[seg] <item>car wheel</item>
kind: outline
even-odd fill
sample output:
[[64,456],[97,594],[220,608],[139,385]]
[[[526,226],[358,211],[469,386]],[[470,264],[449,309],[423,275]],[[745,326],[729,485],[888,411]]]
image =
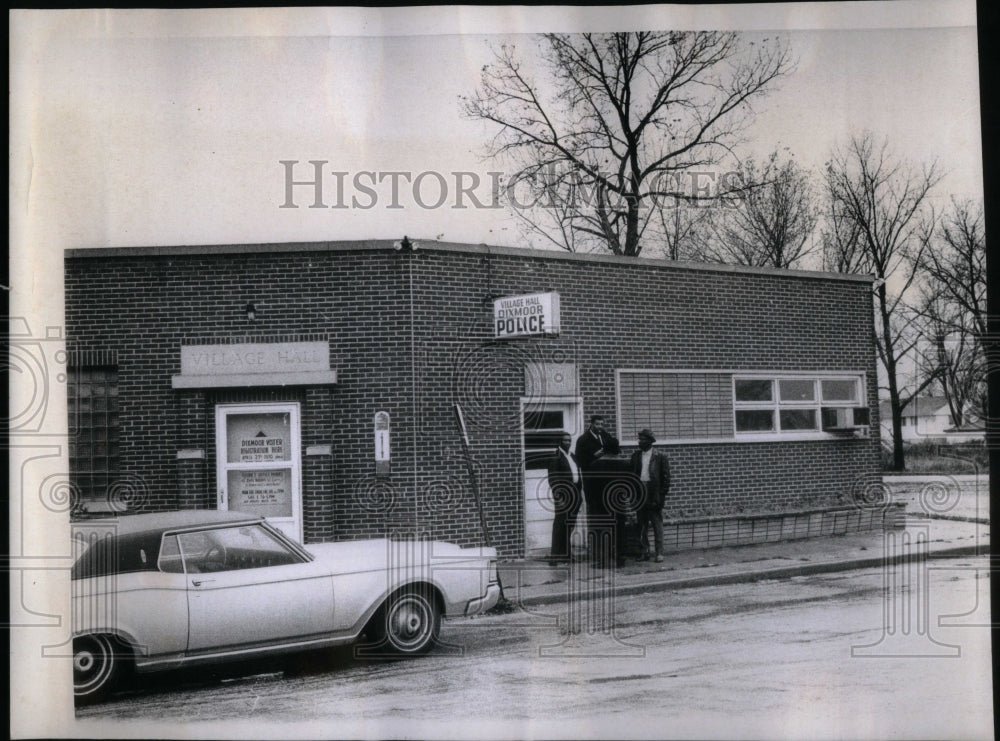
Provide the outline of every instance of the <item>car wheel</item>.
[[395,594],[387,604],[382,625],[385,639],[389,647],[399,654],[408,655],[417,655],[427,652],[437,641],[440,629],[441,614],[434,596],[427,590],[411,589]]
[[91,635],[73,639],[73,663],[74,695],[80,703],[96,702],[103,698],[113,686],[121,670],[122,658],[119,649],[111,637],[104,635]]

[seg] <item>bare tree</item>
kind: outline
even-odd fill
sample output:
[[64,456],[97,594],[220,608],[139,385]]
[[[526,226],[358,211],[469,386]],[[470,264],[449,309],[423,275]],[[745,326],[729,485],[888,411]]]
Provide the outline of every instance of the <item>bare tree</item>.
[[523,179],[513,185],[522,191],[520,195],[515,196],[515,191],[509,191],[509,196],[514,199],[512,211],[517,218],[520,231],[529,238],[540,237],[543,242],[570,252],[586,251],[586,243],[575,228],[577,208],[572,185],[567,193],[559,177],[548,178]]
[[919,264],[923,274],[924,284],[921,314],[927,326],[926,333],[933,348],[931,357],[941,378],[943,392],[948,401],[953,425],[963,425],[970,404],[975,405],[981,418],[986,419],[985,393],[986,379],[986,252],[982,205],[953,199],[949,210],[934,233],[928,236],[929,247],[923,254]]
[[917,395],[935,380],[934,375],[916,381],[912,388],[903,383],[898,372],[900,361],[912,351],[920,337],[915,322],[917,315],[903,301],[917,277],[917,266],[924,258],[934,216],[926,197],[942,177],[936,163],[918,169],[894,157],[886,142],[877,143],[870,131],[851,138],[846,148],[836,150],[826,167],[826,182],[830,204],[829,248],[835,252],[833,259],[851,272],[872,274],[875,278],[876,344],[879,358],[886,375],[893,429],[893,469],[902,471],[905,465],[902,437],[902,412]]
[[924,354],[925,367],[923,371],[937,379],[949,408],[949,416],[953,427],[962,428],[969,420],[969,413],[973,411],[985,420],[985,407],[986,363],[979,344],[973,333],[961,327],[956,306],[942,300],[940,296],[925,294],[921,312],[928,349]]
[[811,239],[819,216],[809,176],[792,158],[780,163],[777,152],[773,152],[764,163],[759,164],[752,159],[746,160],[740,169],[741,189],[727,199],[734,207],[716,210],[713,224],[715,236],[708,258],[719,262],[761,267],[792,268],[815,250]]
[[658,245],[662,256],[669,260],[680,261],[706,261],[708,249],[712,236],[711,231],[712,213],[717,206],[706,207],[705,202],[688,203],[680,198],[671,203],[666,203],[655,211],[647,231],[648,243]]
[[955,305],[956,311],[952,313],[954,329],[967,329],[972,332],[977,342],[984,342],[987,329],[986,306],[986,261],[985,238],[982,205],[966,201],[959,202],[953,199],[950,210],[942,220],[932,242],[932,248],[924,252],[920,264],[934,294]]
[[820,235],[823,265],[823,269],[830,272],[851,273],[862,273],[866,271],[865,251],[861,228],[848,211],[831,204],[825,215],[825,225]]
[[[498,130],[487,148],[488,155],[506,157],[514,169],[509,186],[557,194],[560,207],[569,209],[569,225],[577,235],[574,249],[587,249],[586,242],[620,255],[638,256],[643,248],[642,236],[665,199],[708,197],[698,187],[684,188],[683,172],[709,173],[739,141],[752,113],[750,104],[792,68],[788,50],[779,39],[748,41],[738,33],[702,32],[645,32],[577,35],[548,34],[542,37],[540,59],[548,74],[542,82],[536,82],[510,45],[496,49],[495,61],[483,68],[480,87],[471,96],[461,98],[466,116],[495,124]],[[546,230],[545,202],[530,201],[542,215],[520,214]]]

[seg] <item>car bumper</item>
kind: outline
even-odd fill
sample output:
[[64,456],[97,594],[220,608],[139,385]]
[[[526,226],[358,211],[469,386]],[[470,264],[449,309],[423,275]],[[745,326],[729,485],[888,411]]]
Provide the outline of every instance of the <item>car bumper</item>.
[[486,595],[468,602],[464,615],[469,616],[484,612],[495,606],[499,600],[500,594],[500,588],[499,584],[492,584],[488,586]]

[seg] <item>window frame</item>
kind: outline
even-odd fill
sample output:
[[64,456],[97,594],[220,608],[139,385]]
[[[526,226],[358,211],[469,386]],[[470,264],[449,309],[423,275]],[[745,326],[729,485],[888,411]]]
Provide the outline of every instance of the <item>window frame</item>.
[[82,512],[109,512],[115,509],[110,500],[111,489],[121,474],[122,423],[119,387],[119,369],[117,363],[96,363],[92,364],[69,364],[67,370],[67,420],[70,437],[67,449],[70,475],[75,491],[73,508]]
[[[732,377],[733,389],[733,430],[737,441],[750,441],[815,440],[838,439],[837,435],[823,429],[822,408],[842,408],[851,409],[870,406],[864,401],[867,384],[866,374],[845,372],[786,373],[781,372],[734,372]],[[772,392],[770,401],[740,401],[737,396],[737,382],[749,380],[770,380]],[[773,425],[771,430],[739,430],[737,423],[737,411],[771,411]],[[781,411],[813,410],[815,427],[811,429],[782,429]],[[810,381],[813,387],[812,400],[782,400],[781,395],[781,381]],[[823,381],[838,381],[853,382],[855,395],[854,400],[824,400],[823,395]]]
[[[544,414],[543,408],[547,406],[558,406],[558,404],[547,404],[543,402],[533,402],[529,405],[522,404],[521,414],[522,470],[547,470],[547,460],[551,460],[559,441],[557,439],[553,444],[544,446],[529,445],[527,438],[530,433],[540,434],[561,435],[568,432],[569,424],[567,417],[571,412],[566,409],[559,409],[558,413],[562,416],[562,424],[559,428],[537,427],[529,431],[526,427],[526,417],[531,414]],[[545,465],[538,465],[543,459],[546,461]],[[532,459],[529,466],[529,455]]]
[[731,420],[732,390],[733,370],[707,368],[689,369],[659,368],[638,368],[628,367],[615,369],[615,388],[616,432],[621,444],[627,446],[636,446],[638,442],[636,435],[638,429],[623,429],[622,424],[631,416],[624,411],[624,401],[623,376],[653,375],[694,376],[704,378],[713,376],[722,378],[721,385],[729,385],[729,398],[725,399],[725,405],[719,407],[719,421],[723,420],[729,414],[728,434],[720,435],[699,434],[685,437],[670,437],[664,430],[653,429],[658,438],[658,444],[706,444],[734,442]]
[[[844,440],[843,436],[823,430],[822,408],[826,407],[865,408],[873,413],[869,402],[868,373],[860,370],[820,371],[794,371],[691,368],[645,368],[624,367],[615,369],[616,416],[618,437],[623,446],[637,446],[636,431],[622,428],[623,414],[622,375],[627,374],[715,374],[728,376],[731,390],[730,434],[711,437],[672,438],[665,435],[658,435],[658,445],[722,444],[768,442],[813,441]],[[786,409],[815,409],[816,428],[811,430],[780,430],[780,416],[775,415],[775,429],[764,431],[736,431],[736,409],[769,408],[778,411],[779,406]],[[736,402],[736,380],[771,380],[773,393],[771,402]],[[780,402],[780,380],[808,380],[813,382],[814,400]],[[822,381],[841,380],[854,382],[856,401],[836,401],[824,402],[822,398]]]

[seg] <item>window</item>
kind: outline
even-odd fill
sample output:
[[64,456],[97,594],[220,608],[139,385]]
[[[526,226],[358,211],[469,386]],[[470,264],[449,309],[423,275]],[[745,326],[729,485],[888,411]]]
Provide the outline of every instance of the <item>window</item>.
[[180,550],[183,557],[184,569],[187,573],[206,573],[278,566],[304,562],[304,560],[260,525],[246,525],[178,534]]
[[669,372],[621,371],[618,376],[620,405],[619,413],[623,440],[633,440],[638,429],[651,428],[659,440],[676,439],[733,438],[732,412],[733,408],[733,392],[730,374],[718,372]]
[[160,571],[167,573],[183,573],[183,565],[180,553],[177,536],[175,535],[168,535],[163,538],[158,561],[158,567]]
[[82,503],[89,501],[107,501],[108,486],[117,478],[119,471],[119,449],[120,431],[117,371],[115,367],[69,367],[67,393],[69,433],[69,463],[71,476]]
[[755,440],[795,436],[817,439],[832,437],[825,430],[868,425],[868,414],[863,402],[863,375],[748,373],[725,371],[667,371],[621,370],[617,373],[621,438],[624,443],[633,445],[637,429],[650,428],[661,442],[678,441]]
[[526,408],[523,415],[523,429],[525,458],[524,463],[526,470],[535,470],[546,469],[565,431],[565,413],[562,409]]
[[833,427],[854,425],[858,415],[852,414],[860,399],[860,378],[817,378],[801,377],[745,378],[735,377],[734,382],[734,416],[736,434],[754,434],[761,433],[792,434],[815,433]]
[[858,394],[858,384],[856,379],[848,379],[846,380],[825,380],[821,381],[823,401],[831,404],[844,403],[857,405],[859,397]]
[[108,536],[97,540],[82,554],[72,567],[72,579],[77,579],[156,570],[157,555],[160,548],[160,536],[158,532],[153,531],[117,536]]

